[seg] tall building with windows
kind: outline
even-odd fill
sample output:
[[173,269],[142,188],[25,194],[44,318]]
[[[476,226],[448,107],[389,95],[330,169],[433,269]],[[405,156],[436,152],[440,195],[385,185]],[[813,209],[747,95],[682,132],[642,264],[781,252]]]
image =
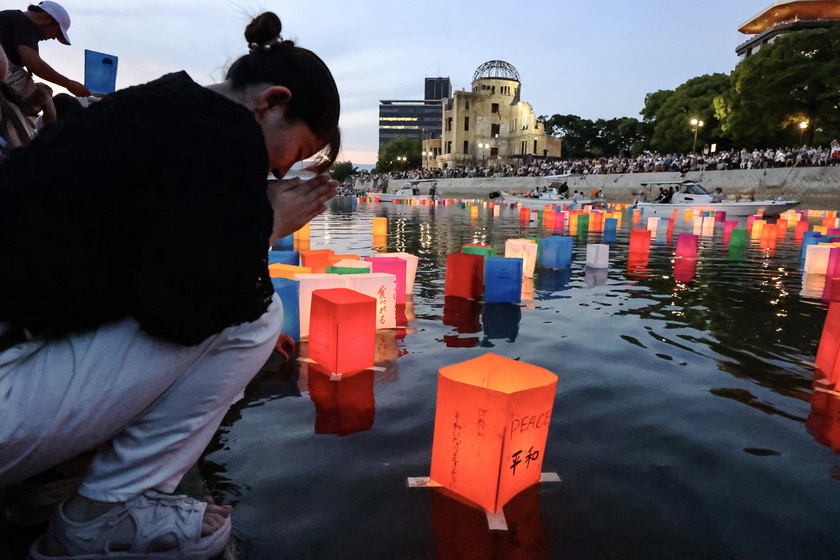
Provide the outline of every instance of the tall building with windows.
[[561,156],[561,139],[545,135],[544,126],[538,122],[532,106],[521,100],[521,85],[519,73],[512,65],[504,61],[494,60],[482,64],[474,73],[471,91],[456,91],[453,96],[445,101],[440,139],[426,139],[423,143],[423,168],[442,168],[458,166],[489,165],[527,162],[535,158],[555,158]]
[[379,147],[395,138],[406,137],[423,140],[440,137],[442,118],[442,101],[451,95],[451,87],[449,78],[445,77],[425,78],[425,94],[423,100],[380,100],[379,113]]
[[780,35],[800,30],[829,27],[840,23],[840,0],[779,0],[757,14],[741,25],[738,31],[753,36],[736,48],[736,53],[741,60],[759,51],[763,46],[771,43]]

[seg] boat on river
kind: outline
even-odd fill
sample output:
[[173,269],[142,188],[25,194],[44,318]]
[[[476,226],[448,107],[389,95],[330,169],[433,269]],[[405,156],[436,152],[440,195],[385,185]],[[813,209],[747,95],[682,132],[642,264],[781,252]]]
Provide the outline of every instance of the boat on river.
[[[759,214],[767,216],[776,216],[799,205],[799,201],[779,198],[770,200],[754,200],[751,194],[740,192],[718,202],[713,202],[713,196],[699,182],[688,180],[677,180],[675,181],[653,181],[640,183],[642,190],[634,193],[635,198],[634,207],[642,210],[645,216],[672,216],[675,209],[679,211],[689,209],[697,211],[719,211],[726,212],[727,217],[741,217]],[[674,186],[674,194],[668,202],[655,202],[653,190],[657,188],[669,189]]]
[[594,197],[580,195],[564,196],[554,192],[540,192],[535,195],[514,194],[509,192],[502,191],[499,195],[505,203],[518,204],[523,207],[534,209],[542,209],[547,205],[556,205],[558,209],[564,205],[570,209],[578,209],[584,206],[603,207],[607,200],[601,196]]
[[377,198],[381,201],[404,200],[432,200],[436,199],[437,180],[431,179],[420,179],[418,180],[411,180],[406,184],[391,192],[367,192],[366,196]]

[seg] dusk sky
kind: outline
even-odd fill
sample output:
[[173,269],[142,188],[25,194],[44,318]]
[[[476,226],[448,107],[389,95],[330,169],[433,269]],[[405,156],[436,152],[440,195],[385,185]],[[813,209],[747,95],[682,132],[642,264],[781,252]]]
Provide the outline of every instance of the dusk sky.
[[[567,0],[454,2],[437,0],[406,2],[323,0],[316,2],[236,2],[225,0],[119,0],[58,0],[71,13],[70,47],[51,41],[41,43],[41,57],[67,76],[83,81],[85,48],[118,56],[117,88],[145,82],[171,71],[186,70],[201,85],[221,81],[228,64],[247,51],[242,33],[251,16],[270,9],[283,19],[283,36],[321,55],[334,74],[342,98],[343,151],[338,160],[362,164],[375,164],[378,145],[378,107],[380,99],[423,99],[424,77],[449,76],[454,90],[469,89],[475,69],[488,60],[504,60],[517,68],[522,80],[522,100],[531,103],[537,115],[574,114],[589,119],[639,116],[646,93],[674,89],[690,78],[706,74],[731,72],[737,62],[735,47],[749,38],[737,28],[773,2],[769,0],[691,0],[659,0],[582,2]],[[6,3],[6,8],[26,9],[27,1],[17,6]]]

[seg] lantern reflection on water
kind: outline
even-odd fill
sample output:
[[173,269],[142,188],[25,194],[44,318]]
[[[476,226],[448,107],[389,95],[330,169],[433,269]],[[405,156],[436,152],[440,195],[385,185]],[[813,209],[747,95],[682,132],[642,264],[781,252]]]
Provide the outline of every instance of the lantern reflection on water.
[[337,380],[332,377],[330,372],[316,364],[309,364],[307,380],[307,387],[316,412],[315,434],[335,434],[342,436],[369,430],[373,427],[375,417],[374,370],[365,370],[349,376],[344,376]]
[[373,363],[376,323],[376,299],[347,288],[318,289],[312,292],[310,333],[309,331],[309,357],[332,373],[341,374],[356,372],[372,367]]
[[493,354],[486,354],[477,358],[439,369],[430,480],[493,512],[498,512],[515,494],[540,481],[543,458],[558,376],[542,368]]

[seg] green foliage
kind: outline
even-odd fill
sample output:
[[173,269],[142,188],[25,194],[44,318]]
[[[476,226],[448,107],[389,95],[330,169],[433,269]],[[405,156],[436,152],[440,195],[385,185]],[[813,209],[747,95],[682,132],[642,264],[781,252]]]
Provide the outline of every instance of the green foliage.
[[379,148],[378,160],[373,172],[378,173],[383,173],[398,170],[417,169],[421,167],[422,163],[422,144],[421,140],[407,137],[400,137],[391,140]]
[[349,177],[358,173],[358,168],[354,167],[350,161],[342,162],[333,162],[330,172],[332,178],[340,183]]
[[575,115],[562,115],[556,114],[550,117],[541,116],[539,120],[544,123],[548,135],[563,138],[562,154],[564,158],[576,159],[581,158],[620,155],[628,155],[640,152],[644,138],[642,124],[635,118],[624,117],[605,120],[600,118],[594,122]]
[[661,90],[647,95],[644,108],[641,112],[645,122],[651,148],[662,153],[688,153],[694,148],[695,128],[689,121],[696,119],[704,123],[702,127],[697,127],[697,150],[705,144],[717,143],[719,148],[727,146],[722,146],[720,123],[715,115],[715,100],[728,90],[730,82],[728,75],[717,73],[693,78],[671,91]]
[[731,87],[716,108],[716,113],[721,120],[723,132],[734,141],[747,145],[792,145],[798,143],[801,133],[800,122],[809,122],[803,142],[825,144],[840,133],[840,25],[827,29],[804,30],[780,36],[772,44],[763,46],[760,50],[740,63],[731,75]]

